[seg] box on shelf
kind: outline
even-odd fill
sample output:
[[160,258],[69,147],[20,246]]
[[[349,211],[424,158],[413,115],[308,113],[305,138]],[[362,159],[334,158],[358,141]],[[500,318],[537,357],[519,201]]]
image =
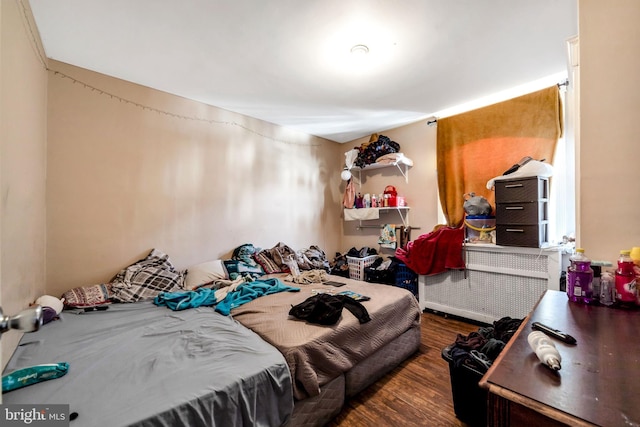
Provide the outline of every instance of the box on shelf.
[[347,256],[347,260],[349,268],[349,277],[352,279],[364,281],[365,280],[364,269],[366,267],[370,267],[378,257],[378,255],[371,255],[361,258]]

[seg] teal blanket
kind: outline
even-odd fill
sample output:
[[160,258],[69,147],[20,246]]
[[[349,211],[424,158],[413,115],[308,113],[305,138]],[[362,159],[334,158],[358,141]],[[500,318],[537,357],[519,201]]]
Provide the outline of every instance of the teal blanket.
[[215,295],[215,290],[207,288],[199,288],[193,291],[167,292],[159,293],[154,300],[154,304],[158,306],[165,306],[175,311],[204,306],[215,306],[215,311],[225,315],[229,315],[230,311],[234,308],[251,301],[261,296],[286,291],[293,292],[297,292],[301,289],[285,285],[281,280],[275,278],[270,279],[256,280],[242,284],[233,291],[228,293],[223,300],[217,301]]

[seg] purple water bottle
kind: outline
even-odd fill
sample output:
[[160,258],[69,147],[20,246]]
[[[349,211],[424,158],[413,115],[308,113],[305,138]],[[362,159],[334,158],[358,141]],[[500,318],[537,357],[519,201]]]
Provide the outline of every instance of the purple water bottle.
[[570,301],[574,302],[590,304],[598,300],[594,298],[592,285],[594,273],[591,267],[591,260],[585,256],[583,248],[576,248],[576,253],[570,257],[570,264],[567,273],[567,283],[566,287],[567,295]]

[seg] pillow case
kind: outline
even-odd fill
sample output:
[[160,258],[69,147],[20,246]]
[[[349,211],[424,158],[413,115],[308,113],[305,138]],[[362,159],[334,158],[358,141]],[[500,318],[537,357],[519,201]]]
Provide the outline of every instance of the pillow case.
[[98,284],[94,285],[74,288],[67,291],[61,296],[65,307],[74,308],[84,308],[97,306],[111,303],[110,294],[110,284]]
[[111,283],[112,299],[118,302],[135,302],[143,300],[155,298],[160,292],[173,292],[181,290],[184,282],[184,277],[183,273],[175,270],[167,255],[157,249],[153,249],[147,257],[135,263],[120,271],[114,278]]
[[222,260],[214,260],[192,266],[186,269],[186,275],[184,284],[184,288],[188,290],[194,290],[202,286],[210,284],[216,280],[227,279],[227,274]]

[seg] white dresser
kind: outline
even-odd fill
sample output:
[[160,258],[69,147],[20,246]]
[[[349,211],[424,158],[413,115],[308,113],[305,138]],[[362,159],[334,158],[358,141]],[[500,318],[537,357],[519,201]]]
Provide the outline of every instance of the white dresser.
[[466,270],[453,270],[433,276],[419,276],[419,302],[422,310],[429,309],[486,323],[490,323],[503,317],[525,318],[546,289],[559,290],[561,273],[566,267],[567,257],[559,247],[543,248],[529,248],[476,243],[463,245]]

